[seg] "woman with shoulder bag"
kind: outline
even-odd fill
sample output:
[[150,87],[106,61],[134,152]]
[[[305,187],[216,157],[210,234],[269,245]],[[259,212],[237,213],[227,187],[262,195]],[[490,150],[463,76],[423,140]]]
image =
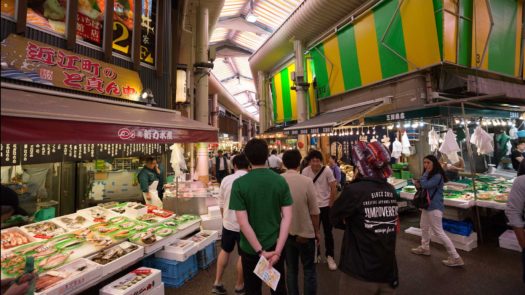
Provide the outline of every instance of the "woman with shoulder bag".
[[411,249],[411,252],[418,255],[430,256],[430,230],[443,242],[449,255],[448,259],[441,261],[447,266],[452,267],[463,266],[464,262],[457,252],[451,240],[445,233],[442,224],[442,220],[444,208],[444,203],[443,190],[444,184],[447,180],[445,173],[437,158],[433,155],[429,155],[424,158],[424,172],[420,180],[414,180],[414,184],[418,189],[425,190],[430,197],[430,201],[426,209],[421,209],[421,216],[420,225],[422,232],[421,246]]

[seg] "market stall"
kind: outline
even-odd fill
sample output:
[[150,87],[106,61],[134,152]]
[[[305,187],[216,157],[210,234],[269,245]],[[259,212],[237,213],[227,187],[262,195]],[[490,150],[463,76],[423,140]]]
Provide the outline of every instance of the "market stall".
[[146,156],[156,156],[164,178],[171,172],[168,161],[172,143],[202,142],[217,142],[217,132],[215,128],[182,117],[178,112],[130,105],[121,103],[103,103],[88,98],[76,99],[65,96],[47,95],[27,90],[3,87],[1,99],[2,107],[1,121],[2,151],[2,184],[8,184],[19,193],[21,202],[29,214],[35,213],[45,204],[53,200],[57,204],[53,215],[73,213],[77,209],[88,207],[100,202],[117,201],[139,201],[143,200],[136,176],[142,167],[142,159]]

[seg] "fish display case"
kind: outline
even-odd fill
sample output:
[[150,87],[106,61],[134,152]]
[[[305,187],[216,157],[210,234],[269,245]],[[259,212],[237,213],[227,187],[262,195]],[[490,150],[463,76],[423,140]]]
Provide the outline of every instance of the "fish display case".
[[141,267],[112,282],[101,289],[99,295],[119,295],[144,294],[148,294],[142,290],[155,290],[162,285],[161,276],[161,271],[153,268]]
[[144,247],[139,245],[128,242],[123,242],[105,250],[97,253],[86,258],[101,266],[102,270],[102,275],[105,277],[112,275],[123,269],[127,266],[132,264],[142,259],[144,255]]

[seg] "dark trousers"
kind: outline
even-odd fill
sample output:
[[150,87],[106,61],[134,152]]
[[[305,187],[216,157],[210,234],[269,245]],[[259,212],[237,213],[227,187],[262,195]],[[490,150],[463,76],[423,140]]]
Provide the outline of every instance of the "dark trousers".
[[221,183],[223,179],[224,178],[228,175],[228,171],[226,170],[218,170],[216,173],[216,177],[218,182]]
[[522,251],[522,258],[523,274],[523,282],[525,282],[525,249],[523,250]]
[[[245,295],[258,295],[262,294],[262,280],[253,272],[260,258],[258,255],[252,255],[246,253],[241,249],[240,251],[243,270],[244,286],[246,291]],[[282,275],[277,286],[276,291],[271,290],[272,295],[287,295],[285,277],[284,256],[273,267]]]
[[297,295],[301,294],[298,287],[299,259],[300,259],[303,266],[304,280],[304,295],[315,295],[317,290],[316,267],[314,260],[315,260],[315,238],[307,239],[305,243],[301,243],[296,240],[296,236],[289,236],[285,246],[286,258],[286,265],[287,271],[286,276],[287,282],[288,294],[293,295]]
[[[325,244],[325,248],[326,250],[325,254],[328,258],[328,256],[334,257],[334,240],[332,232],[332,226],[330,220],[330,207],[324,207],[320,208],[320,222],[323,228]],[[318,248],[318,255],[320,255],[320,248]]]

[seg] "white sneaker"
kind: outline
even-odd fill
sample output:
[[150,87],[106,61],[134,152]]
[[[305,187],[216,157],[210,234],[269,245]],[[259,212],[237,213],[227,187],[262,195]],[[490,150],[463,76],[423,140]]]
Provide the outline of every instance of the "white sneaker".
[[332,271],[333,271],[337,270],[337,266],[333,258],[334,257],[328,256],[327,257],[328,268]]

